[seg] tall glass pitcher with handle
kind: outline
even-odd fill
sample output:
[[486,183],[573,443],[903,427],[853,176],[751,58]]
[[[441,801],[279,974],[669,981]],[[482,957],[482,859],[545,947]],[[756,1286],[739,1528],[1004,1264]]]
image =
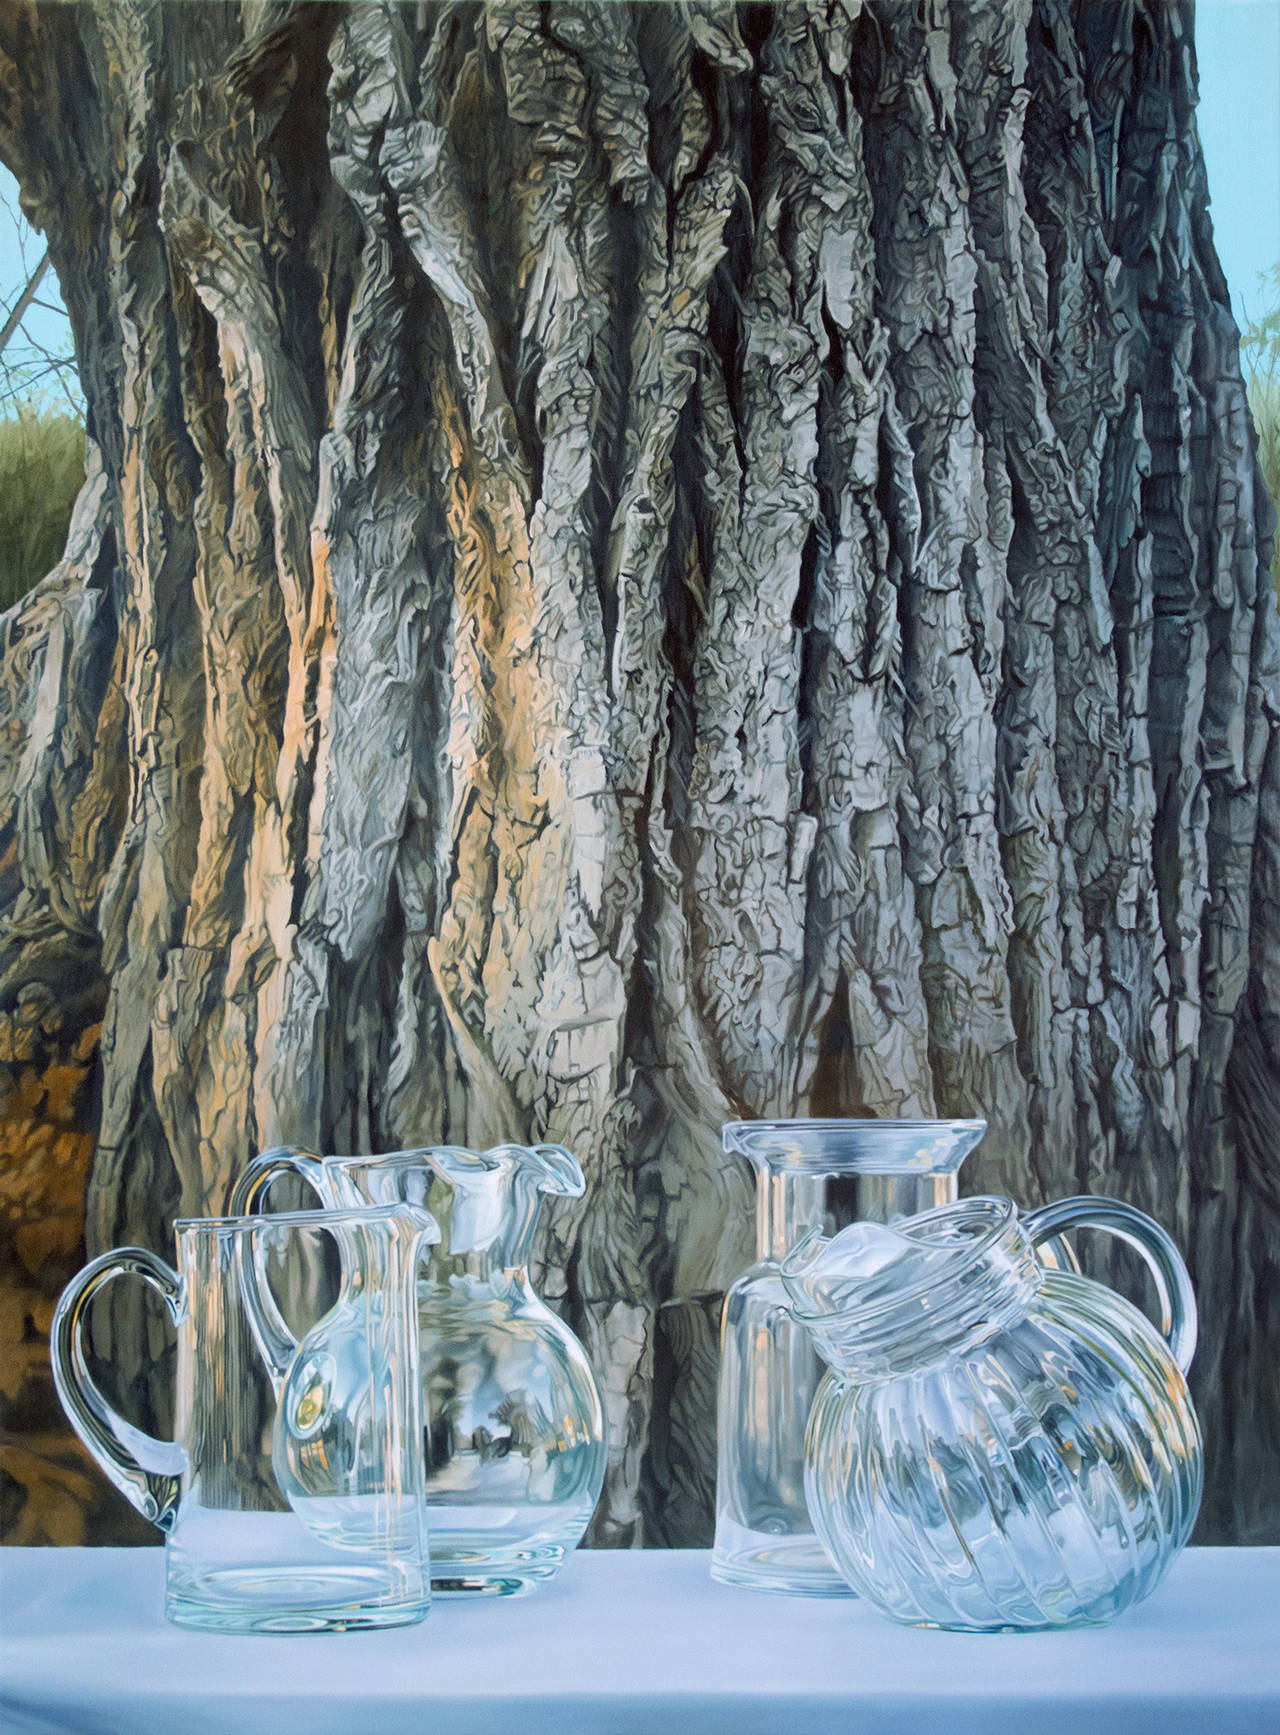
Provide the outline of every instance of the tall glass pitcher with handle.
[[[166,1535],[166,1614],[179,1624],[215,1630],[281,1632],[339,1630],[419,1621],[429,1609],[430,1580],[420,1441],[416,1284],[423,1243],[438,1232],[425,1211],[401,1207],[178,1221],[176,1271],[146,1249],[122,1249],[95,1259],[68,1284],[55,1313],[50,1342],[55,1383],[70,1422],[111,1482]],[[176,1438],[157,1440],[118,1415],[92,1379],[84,1331],[93,1299],[106,1285],[125,1276],[140,1278],[163,1297],[177,1330]]]
[[577,1160],[559,1145],[505,1145],[481,1153],[456,1146],[433,1146],[375,1156],[322,1156],[290,1146],[267,1150],[245,1169],[234,1196],[237,1209],[260,1210],[271,1182],[284,1170],[300,1173],[327,1207],[404,1200],[430,1209],[443,1234],[424,1260],[418,1283],[425,1483],[430,1525],[433,1589],[439,1594],[520,1595],[555,1575],[586,1529],[599,1494],[606,1463],[602,1406],[590,1365],[576,1336],[534,1293],[527,1270],[533,1236],[544,1196],[581,1196],[585,1184]]
[[723,1312],[719,1390],[715,1541],[711,1572],[721,1582],[799,1594],[850,1595],[809,1521],[804,1489],[804,1442],[810,1407],[825,1370],[812,1340],[792,1319],[778,1270],[783,1257],[816,1228],[830,1233],[854,1220],[886,1222],[955,1200],[960,1165],[987,1128],[984,1120],[808,1120],[732,1122],[723,1127],[724,1150],[749,1158],[757,1178],[757,1261],[730,1287]]

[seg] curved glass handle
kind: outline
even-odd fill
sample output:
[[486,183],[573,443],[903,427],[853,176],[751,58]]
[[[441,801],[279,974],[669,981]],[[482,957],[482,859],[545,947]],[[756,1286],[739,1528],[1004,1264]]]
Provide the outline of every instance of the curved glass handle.
[[174,1522],[189,1455],[180,1444],[155,1438],[127,1422],[108,1403],[91,1377],[83,1346],[84,1317],[95,1294],[118,1276],[135,1274],[161,1295],[176,1325],[181,1313],[181,1286],[177,1273],[146,1249],[128,1248],[107,1253],[89,1263],[65,1288],[54,1313],[50,1341],[53,1377],[60,1401],[76,1433],[115,1487],[148,1519],[167,1532]]
[[303,1148],[280,1145],[264,1150],[248,1164],[235,1183],[228,1209],[231,1216],[252,1215],[261,1211],[266,1194],[274,1180],[286,1170],[300,1175],[317,1195],[323,1207],[328,1204],[322,1183],[323,1163],[317,1154]]
[[1121,1201],[1104,1197],[1078,1196],[1057,1201],[1023,1216],[1023,1227],[1035,1246],[1070,1229],[1085,1227],[1102,1229],[1132,1246],[1144,1259],[1153,1274],[1161,1310],[1160,1327],[1183,1374],[1187,1372],[1195,1353],[1198,1326],[1193,1286],[1183,1258],[1168,1233],[1148,1215]]
[[[299,1346],[274,1299],[266,1269],[266,1257],[269,1250],[269,1231],[265,1226],[262,1234],[255,1233],[237,1238],[236,1257],[244,1312],[277,1398]],[[248,1216],[261,1213],[272,1182],[285,1170],[297,1173],[311,1186],[323,1207],[327,1203],[322,1187],[323,1163],[315,1153],[296,1147],[275,1146],[257,1155],[240,1175],[233,1190],[230,1207],[231,1215]]]

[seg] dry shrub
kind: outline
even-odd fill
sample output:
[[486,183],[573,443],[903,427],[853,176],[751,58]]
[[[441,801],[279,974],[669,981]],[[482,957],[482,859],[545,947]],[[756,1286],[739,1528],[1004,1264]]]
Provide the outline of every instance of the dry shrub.
[[9,608],[55,565],[62,554],[73,505],[83,478],[85,430],[75,417],[26,403],[0,420],[0,609]]

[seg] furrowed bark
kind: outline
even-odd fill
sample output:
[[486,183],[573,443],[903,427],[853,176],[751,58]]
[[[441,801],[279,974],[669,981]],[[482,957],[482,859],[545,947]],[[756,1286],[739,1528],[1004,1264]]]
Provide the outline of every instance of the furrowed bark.
[[[84,1252],[131,1240],[167,1250],[173,1213],[217,1211],[246,1158],[280,1139],[333,1150],[553,1137],[582,1157],[587,1197],[547,1215],[538,1282],[587,1342],[605,1393],[611,1465],[592,1540],[613,1546],[709,1539],[719,1295],[751,1256],[751,1183],[718,1149],[728,1116],[986,1114],[992,1128],[965,1181],[1031,1203],[1077,1189],[1120,1193],[1157,1215],[1189,1251],[1205,1318],[1195,1382],[1211,1448],[1204,1540],[1276,1536],[1279,1188],[1270,1132],[1280,1094],[1280,635],[1267,573],[1273,519],[1258,479],[1229,306],[1207,226],[1188,8],[1149,0],[838,0],[809,4],[194,4],[101,0],[96,5],[0,5],[0,148],[49,244],[72,315],[89,409],[91,466],[64,562],[1,626],[0,1056],[8,1092],[1,1147],[9,1339],[37,1344],[57,1288]],[[8,1483],[14,1539],[123,1535],[52,1422],[42,1356],[23,1351],[8,1395],[21,1425]],[[122,1297],[102,1334],[135,1409],[162,1403],[160,1323]]]

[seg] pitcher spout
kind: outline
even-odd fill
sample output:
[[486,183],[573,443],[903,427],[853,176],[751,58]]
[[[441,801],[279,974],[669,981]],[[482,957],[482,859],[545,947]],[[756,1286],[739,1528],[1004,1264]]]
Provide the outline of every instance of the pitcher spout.
[[558,1144],[546,1143],[527,1147],[515,1146],[497,1147],[493,1155],[510,1153],[535,1183],[540,1194],[575,1198],[584,1196],[585,1179],[579,1162],[568,1150]]
[[586,1191],[582,1170],[574,1155],[558,1144],[523,1145],[507,1142],[483,1151],[443,1143],[368,1156],[320,1156],[291,1147],[276,1147],[253,1160],[236,1185],[237,1211],[261,1210],[269,1186],[286,1169],[304,1177],[326,1207],[392,1204],[417,1206],[430,1212],[439,1225],[441,1236],[427,1263],[438,1282],[465,1275],[482,1280],[497,1271],[522,1268],[527,1262],[544,1196],[578,1198]]
[[586,1184],[578,1161],[567,1149],[555,1144],[521,1145],[510,1142],[479,1152],[456,1146],[433,1147],[426,1156],[431,1169],[448,1184],[451,1197],[442,1256],[451,1260],[483,1254],[491,1267],[510,1269],[526,1266],[544,1196],[582,1197]]
[[522,1145],[510,1144],[492,1148],[485,1156],[497,1163],[503,1175],[505,1199],[505,1251],[502,1262],[510,1269],[521,1269],[527,1265],[543,1200],[546,1196],[581,1197],[585,1191],[585,1180],[577,1159],[567,1149],[555,1144]]

